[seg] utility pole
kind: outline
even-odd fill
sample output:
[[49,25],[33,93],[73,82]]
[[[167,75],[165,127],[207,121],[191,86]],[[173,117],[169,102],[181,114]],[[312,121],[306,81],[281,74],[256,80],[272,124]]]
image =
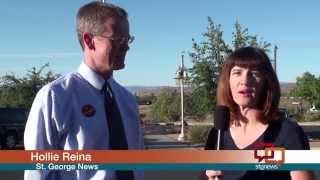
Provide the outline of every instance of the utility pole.
[[275,44],[274,49],[274,70],[277,75],[277,52],[278,48]]

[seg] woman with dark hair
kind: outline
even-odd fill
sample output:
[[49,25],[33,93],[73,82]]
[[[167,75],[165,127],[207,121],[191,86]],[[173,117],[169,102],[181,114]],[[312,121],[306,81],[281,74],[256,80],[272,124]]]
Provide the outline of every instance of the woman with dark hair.
[[[223,145],[222,149],[231,150],[251,150],[256,149],[256,144],[262,144],[271,143],[276,147],[282,147],[288,150],[306,150],[310,149],[308,141],[301,127],[295,122],[281,117],[278,108],[280,96],[280,87],[278,79],[273,69],[269,59],[264,50],[252,47],[244,47],[236,50],[228,56],[223,65],[220,75],[217,94],[218,105],[222,105],[227,106],[230,110],[230,120],[228,130],[224,132]],[[221,176],[223,180],[228,180],[245,179],[256,180],[269,179],[273,180],[280,179],[307,180],[312,179],[312,173],[307,171],[222,171],[207,170],[206,175],[208,179],[213,179],[217,176]],[[216,130],[212,129],[208,137],[206,145],[206,149],[214,149],[216,142]]]

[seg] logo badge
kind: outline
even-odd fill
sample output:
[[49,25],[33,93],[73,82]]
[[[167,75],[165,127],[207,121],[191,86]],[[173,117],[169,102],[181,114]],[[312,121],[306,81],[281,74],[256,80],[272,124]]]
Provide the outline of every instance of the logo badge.
[[96,110],[95,109],[92,105],[88,104],[86,106],[85,104],[82,108],[82,111],[83,115],[87,117],[91,117],[95,114]]
[[[276,147],[271,143],[257,143],[255,144],[254,153],[254,158],[258,160],[258,162],[262,162],[263,159],[265,163],[274,164],[283,164],[285,160],[285,148],[280,147]],[[257,150],[262,147],[264,147],[264,150]]]

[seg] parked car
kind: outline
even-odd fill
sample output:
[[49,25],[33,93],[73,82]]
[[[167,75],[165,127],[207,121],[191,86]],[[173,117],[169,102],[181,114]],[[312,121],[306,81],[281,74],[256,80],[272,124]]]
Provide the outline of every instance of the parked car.
[[28,115],[28,111],[26,109],[20,108],[0,108],[0,134],[1,148],[4,149],[11,149],[15,148],[18,143],[22,141],[23,137],[24,130]]

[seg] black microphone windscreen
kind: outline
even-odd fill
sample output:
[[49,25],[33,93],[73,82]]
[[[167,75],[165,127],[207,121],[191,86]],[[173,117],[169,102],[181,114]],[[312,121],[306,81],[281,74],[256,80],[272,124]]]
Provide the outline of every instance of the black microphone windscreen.
[[230,115],[229,108],[227,106],[223,106],[219,105],[221,106],[216,106],[214,113],[214,127],[218,130],[226,130],[228,128],[230,119]]

